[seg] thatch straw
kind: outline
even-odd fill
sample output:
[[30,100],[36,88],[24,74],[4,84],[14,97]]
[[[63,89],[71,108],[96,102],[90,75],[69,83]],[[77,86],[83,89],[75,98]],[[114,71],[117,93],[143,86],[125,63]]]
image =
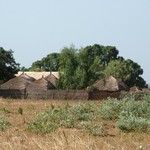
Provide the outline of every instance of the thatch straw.
[[102,91],[113,91],[111,92],[115,91],[128,90],[128,86],[124,83],[118,80],[112,76],[110,76],[106,78],[105,79],[96,81],[92,86],[92,87],[96,87],[97,90]]
[[[25,73],[29,76],[35,78],[37,80],[43,77],[45,77],[49,75],[49,74],[53,74],[58,80],[59,76],[59,73],[57,72],[33,72],[35,71],[32,72],[28,71],[30,72],[27,71],[25,72],[23,73]],[[18,76],[24,72],[20,72],[20,71],[15,75]]]
[[0,86],[1,89],[16,89],[23,90],[24,89],[35,80],[35,79],[29,76],[24,73],[23,73],[17,77],[11,79]]
[[51,72],[49,75],[44,78],[49,81],[56,87],[56,83],[58,79],[59,78],[56,78]]
[[49,81],[47,80],[43,77],[40,79],[36,80],[33,82],[27,87],[27,91],[33,92],[36,91],[34,92],[39,91],[46,91],[50,89],[56,89],[54,85]]

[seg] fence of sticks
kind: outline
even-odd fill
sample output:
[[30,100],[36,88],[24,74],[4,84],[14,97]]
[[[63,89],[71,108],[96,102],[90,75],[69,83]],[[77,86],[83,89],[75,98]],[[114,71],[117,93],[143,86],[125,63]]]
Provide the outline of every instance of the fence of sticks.
[[108,97],[112,97],[119,98],[120,94],[120,92],[116,92],[102,91],[95,91],[91,92],[84,90],[33,90],[35,89],[29,91],[25,89],[24,90],[4,89],[0,89],[0,97],[6,98],[21,99],[30,99],[41,100],[39,99],[48,100],[99,100],[106,99]]

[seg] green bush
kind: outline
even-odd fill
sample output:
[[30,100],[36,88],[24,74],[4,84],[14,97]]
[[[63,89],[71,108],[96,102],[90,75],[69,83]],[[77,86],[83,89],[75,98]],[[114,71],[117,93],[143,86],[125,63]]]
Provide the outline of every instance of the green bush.
[[0,116],[0,129],[1,131],[5,130],[9,125],[10,127],[10,123],[5,120],[4,118]]
[[96,125],[92,125],[92,123],[85,122],[85,123],[81,125],[84,127],[82,127],[85,131],[94,136],[105,136],[105,133],[104,126],[100,124]]
[[90,104],[80,104],[72,107],[67,104],[65,106],[61,107],[59,107],[51,106],[50,110],[37,116],[37,118],[30,123],[27,128],[28,128],[29,131],[35,132],[48,133],[54,131],[58,128],[60,127],[71,128],[81,128],[81,127],[80,123],[83,121],[90,121],[94,119],[94,106]]
[[150,94],[147,94],[143,96],[143,100],[137,101],[135,96],[132,93],[132,95],[124,97],[123,99],[119,100],[118,100],[114,98],[109,98],[101,103],[99,104],[95,103],[90,103],[80,104],[73,106],[71,106],[67,104],[61,107],[52,105],[51,106],[48,110],[43,113],[39,114],[27,127],[29,131],[40,133],[47,133],[52,132],[59,128],[77,128],[82,129],[93,135],[98,136],[103,136],[104,134],[104,129],[102,125],[98,125],[101,119],[108,120],[116,120],[116,127],[120,129],[121,131],[126,132],[136,132],[134,131],[143,132],[149,132],[150,124]]
[[147,119],[135,116],[136,115],[131,112],[126,111],[122,111],[119,116],[119,118],[116,124],[119,129],[124,132],[136,132],[134,131],[141,132],[149,132],[150,123]]
[[118,116],[121,108],[121,104],[120,101],[116,100],[118,99],[113,98],[109,98],[101,104],[99,110],[99,114],[102,119],[107,120],[111,120],[118,119]]
[[122,106],[121,110],[128,111],[128,112],[132,112],[132,114],[133,114],[137,117],[141,117],[143,118],[150,119],[150,96],[146,94],[147,95],[143,96],[143,100],[137,101],[133,99],[125,98],[120,102],[122,102]]
[[143,113],[144,113],[144,109],[141,107],[142,105],[141,106],[142,102],[140,101],[129,100],[125,102],[125,104],[124,102],[122,106],[122,110],[130,112],[133,114],[138,117],[142,117]]
[[56,116],[51,113],[52,114],[48,113],[43,113],[39,115],[38,115],[36,119],[31,122],[28,126],[28,130],[33,132],[40,133],[38,132],[43,133],[48,133],[54,131],[58,128],[57,121],[55,120],[58,120],[57,116]]
[[117,120],[116,126],[122,131],[127,132],[139,131],[142,132],[149,132],[150,125],[150,94],[147,94],[143,95],[143,100],[138,101],[136,100],[136,96],[133,94],[129,95],[131,96],[127,96],[120,100],[120,101],[113,98],[110,98],[101,104],[99,112],[100,112],[100,117],[105,120]]
[[90,121],[94,120],[94,115],[95,109],[94,105],[86,103],[87,104],[79,104],[75,106],[73,106],[71,107],[66,105],[66,106],[61,109],[62,110],[60,114],[59,113],[60,121],[60,125],[61,127],[74,128],[80,128],[80,122],[85,121]]

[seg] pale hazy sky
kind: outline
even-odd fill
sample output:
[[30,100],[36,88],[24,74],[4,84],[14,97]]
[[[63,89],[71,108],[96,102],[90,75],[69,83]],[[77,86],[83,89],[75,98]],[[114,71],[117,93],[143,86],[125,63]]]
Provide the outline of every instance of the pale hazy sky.
[[120,55],[127,59],[131,59],[141,65],[144,70],[143,78],[150,84],[150,68],[149,70],[150,61],[150,0],[0,0],[0,46],[7,50],[12,49],[14,53],[15,60],[23,66],[28,67],[35,61],[42,58],[48,54],[54,52],[59,52],[65,46],[69,46],[73,43],[78,49],[82,46],[92,45],[95,44],[116,46],[119,51],[119,55]]

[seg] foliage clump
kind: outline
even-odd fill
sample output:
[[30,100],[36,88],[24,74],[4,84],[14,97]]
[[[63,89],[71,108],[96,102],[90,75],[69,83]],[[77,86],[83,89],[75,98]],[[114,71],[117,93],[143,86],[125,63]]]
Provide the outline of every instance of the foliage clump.
[[9,125],[10,127],[10,123],[5,120],[4,118],[0,116],[0,129],[1,131],[5,130]]
[[121,109],[121,105],[120,101],[116,100],[118,99],[113,98],[109,98],[101,104],[99,110],[99,115],[102,119],[107,120],[113,120],[118,119],[118,115]]
[[58,71],[59,73],[59,79],[57,83],[57,88],[60,89],[83,89],[87,87],[88,86],[90,86],[95,82],[100,79],[102,79],[111,75],[118,79],[122,80],[125,83],[130,87],[134,86],[135,85],[142,88],[147,86],[146,82],[144,80],[141,76],[143,74],[143,70],[139,64],[129,59],[125,59],[121,56],[119,56],[119,52],[116,47],[112,46],[105,46],[97,44],[93,44],[95,45],[91,45],[77,49],[73,44],[69,47],[64,47],[61,51],[60,53],[53,53],[48,55],[40,60],[33,62],[31,68],[28,70],[35,71]]
[[14,77],[15,75],[19,70],[19,64],[17,63],[16,62],[13,56],[13,51],[11,50],[6,51],[8,50],[6,50],[2,47],[0,47],[0,66],[1,68],[0,71],[1,69],[0,74],[0,83],[2,83]]
[[27,127],[29,131],[39,133],[49,133],[54,131],[58,129],[59,128],[76,128],[84,130],[90,134],[96,136],[102,136],[106,135],[106,132],[105,127],[102,122],[102,120],[111,120],[116,122],[116,127],[123,132],[144,132],[148,133],[150,130],[150,94],[145,94],[145,95],[142,100],[136,100],[136,96],[132,95],[132,96],[125,97],[122,99],[118,100],[114,98],[109,98],[99,104],[89,103],[81,103],[77,105],[71,106],[67,104],[63,106],[58,106],[50,105],[52,106],[48,110],[43,113],[39,114]]
[[136,132],[134,131],[141,132],[149,132],[150,122],[149,123],[148,119],[141,117],[137,117],[136,115],[131,112],[126,111],[122,111],[119,116],[119,118],[116,124],[116,125],[121,131],[126,132],[134,132],[132,131]]
[[96,106],[91,104],[85,103],[87,104],[79,104],[75,106],[71,106],[67,104],[65,106],[61,107],[56,107],[52,105],[50,109],[51,110],[46,111],[46,112],[39,115],[28,125],[28,130],[32,132],[41,133],[49,133],[54,131],[59,128],[77,128],[82,129],[86,131],[95,136],[102,136],[103,134],[103,129],[102,125],[93,125],[93,123],[96,119],[96,115],[95,114],[96,110]]
[[149,132],[150,130],[150,94],[145,94],[145,97],[144,95],[143,100],[137,101],[135,97],[137,97],[132,95],[133,96],[126,97],[119,101],[113,100],[115,99],[110,99],[102,104],[100,107],[100,116],[102,119],[109,120],[116,120],[116,127],[120,129],[121,131],[126,132],[131,132],[135,131],[142,132]]

